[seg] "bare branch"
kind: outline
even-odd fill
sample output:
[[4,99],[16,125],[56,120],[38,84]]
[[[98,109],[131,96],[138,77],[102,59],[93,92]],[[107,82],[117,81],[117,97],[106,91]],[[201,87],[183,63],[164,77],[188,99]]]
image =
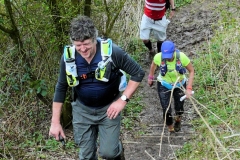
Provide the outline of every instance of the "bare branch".
[[0,30],[1,30],[6,33],[11,34],[12,32],[13,31],[1,25],[0,26]]
[[4,0],[5,5],[6,9],[7,12],[11,22],[11,27],[12,25],[13,30],[18,30],[16,26],[16,24],[14,20],[12,9],[10,0]]
[[8,17],[8,15],[4,13],[1,13],[0,11],[0,15],[4,17]]
[[111,31],[117,18],[118,18],[121,11],[122,11],[122,7],[123,8],[126,1],[126,0],[123,1],[122,3],[120,0],[120,5],[115,8],[117,9],[113,9],[116,11],[115,14],[112,15],[114,15],[112,19],[112,21],[111,19],[109,23],[106,24],[109,24],[107,28],[107,34],[109,30],[110,31]]

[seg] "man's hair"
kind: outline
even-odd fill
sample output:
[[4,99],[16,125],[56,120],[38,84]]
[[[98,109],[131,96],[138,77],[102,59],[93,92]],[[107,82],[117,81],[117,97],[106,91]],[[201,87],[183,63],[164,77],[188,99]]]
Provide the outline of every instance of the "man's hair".
[[87,39],[93,38],[91,39],[96,40],[98,35],[98,32],[94,25],[93,21],[89,17],[80,15],[76,18],[75,18],[71,21],[70,32],[70,37],[71,41],[81,41],[81,42]]

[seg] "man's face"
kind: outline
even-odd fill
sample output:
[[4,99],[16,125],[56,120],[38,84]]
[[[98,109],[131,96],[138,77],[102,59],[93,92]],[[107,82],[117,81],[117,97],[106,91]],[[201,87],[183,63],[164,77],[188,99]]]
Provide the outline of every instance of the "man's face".
[[83,41],[75,41],[74,40],[73,45],[75,45],[76,49],[78,52],[79,53],[80,53],[83,58],[87,59],[91,58],[95,55],[96,51],[96,41],[91,38]]

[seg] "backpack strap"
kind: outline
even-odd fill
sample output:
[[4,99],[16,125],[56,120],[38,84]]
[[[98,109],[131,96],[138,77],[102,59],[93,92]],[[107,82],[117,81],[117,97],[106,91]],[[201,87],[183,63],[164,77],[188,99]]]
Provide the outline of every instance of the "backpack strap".
[[[176,49],[175,51],[176,53],[176,70],[181,74],[185,73],[186,72],[182,70],[185,70],[182,68],[182,64],[180,60],[180,51]],[[164,75],[166,74],[168,69],[167,70],[166,59],[163,59],[161,55],[161,57],[160,72],[162,76],[166,76]]]
[[161,54],[161,61],[160,68],[160,72],[162,76],[166,76],[164,75],[168,72],[167,71],[166,59],[163,59]]
[[185,74],[186,72],[186,70],[182,65],[180,58],[180,51],[178,50],[176,50],[176,71],[181,74]]
[[81,79],[92,78],[94,75],[95,77],[95,78],[101,81],[108,82],[108,80],[109,80],[112,68],[111,67],[111,63],[108,62],[111,62],[115,66],[111,58],[112,52],[112,40],[108,38],[97,38],[97,39],[100,43],[102,61],[100,61],[97,68],[96,68],[95,72],[88,73],[80,76],[78,76],[76,67],[75,56],[75,46],[73,45],[66,45],[64,48],[64,60],[66,67],[67,80],[69,85],[69,86],[74,87],[79,84],[79,80]]
[[176,59],[179,60],[180,60],[180,51],[178,50],[176,50]]
[[66,76],[68,84],[70,87],[74,87],[78,85],[79,83],[79,78],[77,72],[76,64],[75,59],[75,46],[70,46],[68,45],[64,47],[64,59],[66,72]]
[[108,38],[106,39],[101,38],[100,40],[101,54],[103,60],[104,60],[108,57],[111,57],[112,53],[112,40]]
[[102,61],[101,60],[98,64],[98,66],[95,71],[95,77],[96,79],[101,81],[108,82],[110,77],[111,72],[112,70],[111,63],[108,62],[112,62],[111,56],[112,54],[112,40],[108,38],[99,38],[101,51]]
[[[180,59],[180,51],[178,50],[176,50],[176,66],[180,66],[182,66]],[[177,72],[178,71],[177,67],[176,68]]]
[[64,48],[64,59],[65,63],[67,58],[68,59],[71,58],[75,60],[75,46],[73,45],[66,45]]

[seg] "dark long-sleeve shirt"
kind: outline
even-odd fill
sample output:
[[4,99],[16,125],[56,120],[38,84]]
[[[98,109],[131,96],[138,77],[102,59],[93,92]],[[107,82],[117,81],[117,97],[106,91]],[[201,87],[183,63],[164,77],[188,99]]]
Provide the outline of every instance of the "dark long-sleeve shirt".
[[[104,82],[97,80],[93,76],[92,80],[82,81],[80,83],[75,89],[76,92],[81,101],[87,105],[93,106],[96,107],[97,105],[101,105],[100,102],[102,100],[115,97],[112,95],[115,94],[117,88],[118,89],[115,84],[119,85],[119,81],[115,79],[113,79],[108,82]],[[112,52],[111,59],[112,57],[113,65],[118,69],[120,69],[124,71],[128,74],[129,74],[132,81],[141,82],[145,74],[140,65],[134,60],[123,50],[115,44],[113,42]],[[66,96],[66,92],[68,87],[68,84],[66,79],[66,75],[64,58],[62,56],[60,64],[60,72],[55,90],[55,92],[53,101],[56,102],[64,102]],[[81,67],[77,67],[79,72],[83,71],[87,69],[90,71],[94,71],[97,67],[98,62],[101,61],[101,57],[100,59],[96,61],[95,57],[100,56],[101,56],[101,51],[99,41],[97,44],[97,51],[91,63],[89,65],[85,60],[81,63]],[[82,58],[78,52],[76,56],[80,56],[75,58]]]

